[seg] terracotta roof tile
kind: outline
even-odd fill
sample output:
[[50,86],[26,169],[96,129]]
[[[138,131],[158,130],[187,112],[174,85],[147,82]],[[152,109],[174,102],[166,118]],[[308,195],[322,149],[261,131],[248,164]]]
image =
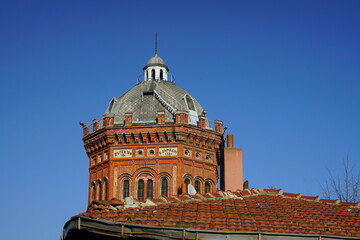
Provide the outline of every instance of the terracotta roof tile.
[[215,193],[166,197],[139,202],[131,201],[131,208],[117,201],[113,205],[110,201],[92,203],[87,212],[79,214],[83,216],[106,220],[156,226],[186,228],[205,230],[237,231],[307,234],[316,234],[360,237],[360,204],[348,203],[342,203],[332,200],[324,200],[317,197],[303,196],[299,194],[285,193],[281,190],[254,189],[234,192],[225,192],[219,191]]

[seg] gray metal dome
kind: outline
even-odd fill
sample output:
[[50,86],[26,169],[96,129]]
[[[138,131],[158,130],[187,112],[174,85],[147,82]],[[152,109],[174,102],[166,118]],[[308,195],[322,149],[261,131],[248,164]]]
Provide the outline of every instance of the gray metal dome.
[[146,66],[142,69],[145,69],[152,66],[158,66],[165,67],[169,72],[169,68],[166,65],[163,59],[156,54],[153,57],[148,60]]
[[170,123],[174,122],[175,113],[179,111],[185,111],[189,113],[189,123],[195,125],[196,125],[199,120],[199,116],[204,115],[204,110],[195,98],[191,96],[188,92],[178,87],[173,82],[152,80],[150,81],[144,81],[138,84],[133,88],[119,97],[111,100],[108,107],[105,112],[105,114],[115,114],[115,124],[124,124],[125,114],[132,113],[133,124],[151,124],[156,123],[157,115],[159,111],[165,111],[165,122]]

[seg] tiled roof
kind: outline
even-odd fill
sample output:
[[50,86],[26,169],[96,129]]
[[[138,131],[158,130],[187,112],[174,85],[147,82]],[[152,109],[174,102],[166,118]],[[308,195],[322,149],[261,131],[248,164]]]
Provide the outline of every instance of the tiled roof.
[[81,216],[111,221],[165,227],[172,227],[201,230],[212,230],[246,232],[256,232],[290,234],[304,234],[360,237],[360,203],[345,203],[334,200],[326,200],[315,197],[302,196],[298,194],[285,193],[281,190],[254,189],[234,192],[226,192],[220,191],[210,194],[198,194],[193,196],[187,195],[167,197],[139,202],[129,199],[124,203],[117,201],[108,201],[94,202],[85,213],[79,214]]

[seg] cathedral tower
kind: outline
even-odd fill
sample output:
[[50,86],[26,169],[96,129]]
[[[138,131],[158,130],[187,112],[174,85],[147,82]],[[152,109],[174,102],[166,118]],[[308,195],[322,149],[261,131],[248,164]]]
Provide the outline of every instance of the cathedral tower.
[[216,191],[218,179],[217,168],[219,164],[223,130],[222,121],[215,121],[213,130],[210,126],[205,111],[194,97],[170,81],[169,69],[156,52],[143,69],[144,73],[144,80],[127,92],[118,97],[111,100],[102,118],[93,120],[92,126],[83,124],[83,136],[84,146],[89,159],[89,172],[90,176],[88,201],[118,199],[122,200],[130,196],[139,200],[157,198],[162,195],[168,196],[175,195],[184,190],[184,184],[192,184],[198,193],[203,193]]

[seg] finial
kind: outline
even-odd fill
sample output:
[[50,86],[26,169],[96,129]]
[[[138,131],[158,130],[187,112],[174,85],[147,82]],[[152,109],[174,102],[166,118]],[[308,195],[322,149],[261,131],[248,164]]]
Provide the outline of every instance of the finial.
[[158,40],[158,34],[159,33],[155,32],[155,55],[157,55],[157,48],[158,42],[157,44]]

